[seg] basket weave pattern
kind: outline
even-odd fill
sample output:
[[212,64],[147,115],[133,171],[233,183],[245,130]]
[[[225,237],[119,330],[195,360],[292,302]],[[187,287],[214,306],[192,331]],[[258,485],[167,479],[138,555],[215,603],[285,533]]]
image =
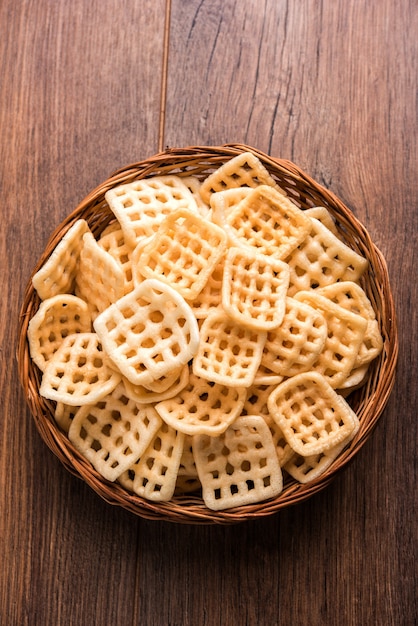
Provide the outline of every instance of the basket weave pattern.
[[370,436],[386,404],[393,386],[398,349],[398,341],[394,305],[387,268],[383,255],[373,243],[366,229],[334,194],[322,187],[291,162],[273,158],[251,147],[239,144],[229,144],[218,147],[196,146],[179,149],[168,149],[148,159],[119,170],[89,194],[59,226],[52,235],[32,274],[39,270],[66,232],[77,219],[84,218],[95,236],[99,235],[114,217],[104,199],[106,191],[116,186],[149,176],[172,174],[197,177],[203,179],[225,162],[240,153],[250,150],[258,157],[273,177],[299,207],[303,209],[324,205],[335,218],[340,235],[344,242],[369,261],[369,267],[361,283],[376,313],[384,343],[383,351],[370,365],[366,383],[349,397],[348,401],[360,420],[360,429],[347,448],[318,479],[303,485],[287,477],[282,493],[277,498],[260,503],[217,512],[207,509],[199,495],[176,496],[168,503],[153,503],[123,489],[119,484],[106,481],[74,447],[54,421],[54,403],[40,396],[41,373],[31,360],[26,336],[29,322],[39,307],[40,300],[30,280],[27,285],[21,311],[17,352],[19,375],[28,405],[42,439],[70,472],[83,480],[107,502],[120,506],[144,518],[194,524],[207,524],[214,523],[229,524],[272,514],[287,506],[300,502],[324,489],[341,469],[347,465]]

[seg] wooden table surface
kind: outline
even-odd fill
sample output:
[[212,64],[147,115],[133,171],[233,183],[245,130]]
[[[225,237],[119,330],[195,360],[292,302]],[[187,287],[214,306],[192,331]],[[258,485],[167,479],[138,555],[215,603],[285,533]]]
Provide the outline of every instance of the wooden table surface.
[[[0,105],[1,275],[0,566],[0,626],[129,626],[275,626],[410,626],[416,622],[416,448],[417,248],[418,180],[417,130],[418,4],[413,0],[142,0],[0,0]],[[388,261],[400,332],[400,351],[395,388],[375,431],[351,464],[326,490],[302,504],[263,519],[232,526],[192,526],[144,520],[102,501],[88,486],[68,473],[39,437],[19,384],[15,358],[18,316],[25,284],[53,229],[95,187],[117,168],[151,155],[166,146],[217,145],[229,142],[245,143],[294,162],[342,199],[364,224]]]

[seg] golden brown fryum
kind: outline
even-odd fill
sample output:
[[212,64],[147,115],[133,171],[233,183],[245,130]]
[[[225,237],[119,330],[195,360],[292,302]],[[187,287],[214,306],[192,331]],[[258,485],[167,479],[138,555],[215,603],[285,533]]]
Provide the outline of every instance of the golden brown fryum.
[[230,212],[242,201],[250,194],[252,193],[253,187],[238,187],[236,188],[232,188],[217,192],[212,194],[210,198],[210,204],[212,211],[212,220],[216,223],[222,224],[223,221]]
[[121,485],[138,495],[151,501],[162,502],[169,501],[174,494],[184,443],[184,435],[163,422],[147,447],[141,454],[138,460],[127,468],[118,479]]
[[133,290],[132,261],[131,259],[133,248],[127,244],[122,230],[117,222],[111,225],[114,227],[106,233],[101,235],[98,241],[98,245],[114,258],[122,270],[124,277],[124,291],[123,296]]
[[108,358],[103,349],[98,336],[94,333],[80,333],[67,336],[47,364],[42,379],[39,392],[43,397],[72,406],[82,406],[96,402],[114,390],[121,380],[121,374],[108,367]]
[[216,218],[227,234],[231,245],[239,247],[252,248],[258,253],[275,258],[283,260],[305,239],[311,228],[311,219],[288,198],[273,188],[266,185],[261,185],[250,192],[233,210],[223,213],[220,206]]
[[315,290],[297,292],[293,298],[307,304],[322,313],[326,321],[327,327],[327,335],[323,349],[311,367],[316,371],[322,374],[333,388],[338,388],[343,384],[355,365],[357,358],[367,327],[367,321],[359,315],[347,310],[321,295]]
[[304,457],[298,454],[293,453],[283,467],[294,479],[303,484],[308,483],[323,475],[325,471],[329,468],[334,460],[339,456],[354,437],[358,431],[359,427],[359,421],[357,420],[355,427],[348,437],[335,446],[320,453]]
[[277,457],[271,433],[264,419],[259,416],[243,416],[236,419],[230,427],[219,437],[212,437],[205,435],[196,435],[193,439],[193,451],[199,478],[202,485],[202,495],[205,505],[211,510],[223,510],[238,506],[260,502],[279,495],[283,487],[282,473]]
[[169,175],[141,179],[115,187],[106,192],[105,198],[110,208],[119,222],[124,234],[126,243],[134,248],[140,240],[154,235],[163,219],[176,209],[183,208],[198,213],[198,209],[192,194],[179,176]]
[[88,304],[91,316],[93,320],[104,310],[114,302],[124,295],[125,287],[125,278],[123,270],[114,258],[99,245],[91,233],[87,232],[83,237],[83,245],[81,249],[78,270],[75,277],[75,294],[85,300]]
[[161,281],[149,279],[142,282],[137,288],[107,308],[94,322],[94,327],[102,341],[104,349],[120,372],[135,385],[147,384],[166,375],[187,363],[197,351],[199,342],[199,332],[197,322],[190,308],[179,293]]
[[193,361],[193,372],[196,376],[231,387],[248,387],[252,385],[260,364],[262,353],[266,338],[266,332],[255,331],[241,326],[228,317],[223,310],[215,310],[204,321],[200,330],[200,340],[197,352]]
[[87,303],[83,300],[71,294],[59,294],[43,301],[29,323],[27,333],[31,358],[41,371],[44,371],[47,363],[61,345],[64,338],[71,334],[89,332],[91,331],[92,322]]
[[238,323],[256,330],[265,331],[276,329],[282,322],[285,311],[285,299],[289,282],[289,267],[281,261],[258,253],[254,250],[232,247],[227,252],[224,267],[222,290],[222,306],[226,313]]
[[380,354],[383,348],[383,342],[375,312],[370,301],[361,286],[351,281],[343,281],[318,289],[318,293],[347,310],[357,314],[367,320],[367,326],[363,340],[355,364],[355,368],[359,368],[364,365],[368,364]]
[[356,415],[345,400],[335,392],[324,377],[317,372],[306,372],[290,378],[276,387],[269,397],[268,402],[269,412],[282,431],[284,436],[294,452],[304,457],[322,453],[338,445],[349,437],[357,427],[358,419]]
[[50,256],[39,270],[34,275],[32,279],[32,283],[40,298],[43,300],[62,293],[71,293],[73,289],[75,277],[78,270],[79,257],[82,246],[82,239],[84,234],[90,231],[87,222],[83,219],[79,219],[71,226],[54,249]]
[[142,248],[142,252],[139,257],[135,256],[138,271],[146,278],[152,278],[160,280],[175,289],[187,300],[193,300],[202,290],[214,269],[226,251],[227,239],[223,230],[218,226],[196,214],[184,209],[179,209],[170,214],[161,224],[155,236]]
[[103,477],[110,481],[114,481],[143,454],[157,431],[161,426],[161,420],[152,407],[138,405],[126,396],[123,385],[119,384],[113,391],[96,403],[81,407],[76,414],[69,428],[68,437],[77,449],[93,466]]
[[288,295],[293,297],[296,292],[325,286],[340,281],[358,281],[368,267],[368,261],[344,243],[322,224],[318,219],[311,218],[311,227],[305,238],[299,244],[284,260],[290,267],[290,281]]
[[186,386],[189,378],[189,367],[186,363],[180,370],[175,370],[176,378],[170,387],[169,387],[164,391],[150,391],[147,387],[140,385],[135,385],[129,381],[126,377],[122,378],[127,395],[135,401],[141,404],[154,404],[172,397],[176,395]]
[[178,431],[188,435],[205,434],[216,437],[225,431],[239,415],[244,405],[246,389],[230,387],[200,378],[191,372],[188,383],[175,397],[156,403],[155,408],[163,420]]
[[285,313],[280,327],[268,333],[262,356],[261,364],[279,375],[289,377],[309,370],[318,358],[324,347],[327,336],[327,324],[322,312],[317,310],[303,302],[287,297],[285,303]]
[[[233,188],[237,188],[248,187],[252,188],[263,184],[279,189],[277,182],[276,182],[256,155],[248,151],[240,154],[232,158],[222,165],[207,177],[203,182],[200,191],[201,196],[205,202],[210,204],[211,194]],[[284,191],[280,190],[283,195]]]

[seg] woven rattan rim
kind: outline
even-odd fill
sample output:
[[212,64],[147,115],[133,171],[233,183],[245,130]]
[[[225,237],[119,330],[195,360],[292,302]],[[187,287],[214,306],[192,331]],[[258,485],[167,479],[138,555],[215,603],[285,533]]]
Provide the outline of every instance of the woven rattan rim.
[[112,187],[141,178],[169,173],[203,178],[226,161],[242,152],[250,150],[257,156],[293,201],[302,208],[325,206],[335,218],[341,236],[349,246],[369,260],[369,269],[362,283],[377,315],[384,343],[383,353],[370,365],[367,383],[349,397],[349,402],[360,418],[360,428],[356,436],[345,450],[319,478],[305,485],[300,484],[292,479],[286,480],[282,493],[274,499],[261,503],[217,512],[207,509],[199,495],[176,496],[168,503],[154,503],[129,492],[116,483],[111,483],[101,477],[85,458],[81,456],[57,425],[53,416],[54,404],[38,395],[42,375],[30,359],[26,328],[41,303],[29,279],[26,289],[19,322],[19,337],[17,352],[19,376],[29,408],[42,439],[72,474],[82,479],[100,496],[109,503],[120,506],[143,518],[193,524],[230,524],[273,514],[284,508],[303,501],[327,487],[333,479],[353,458],[370,436],[387,402],[393,387],[398,350],[398,339],[395,311],[386,262],[381,252],[373,243],[367,230],[335,195],[321,186],[292,162],[273,158],[251,147],[241,144],[227,144],[220,146],[194,146],[183,148],[169,148],[145,160],[130,165],[117,171],[90,193],[68,217],[59,225],[51,236],[32,274],[41,267],[70,226],[79,218],[85,219],[96,236],[109,224],[113,217],[104,199],[105,192]]

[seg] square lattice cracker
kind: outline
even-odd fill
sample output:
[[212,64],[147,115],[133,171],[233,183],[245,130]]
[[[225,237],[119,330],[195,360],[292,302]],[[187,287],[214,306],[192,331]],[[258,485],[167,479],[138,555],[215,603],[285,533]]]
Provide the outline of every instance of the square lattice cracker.
[[193,361],[193,372],[196,376],[231,387],[249,387],[254,381],[261,359],[267,333],[245,328],[236,323],[221,310],[216,310],[204,320],[200,332],[200,341],[198,350]]
[[192,193],[178,176],[156,176],[155,177],[142,179],[116,187],[106,192],[105,198],[111,209],[121,225],[127,244],[133,247],[142,239],[154,235],[163,219],[173,211],[180,208],[184,208],[197,213],[198,209]]
[[311,220],[288,198],[271,187],[262,185],[253,190],[230,211],[223,211],[220,204],[215,215],[219,222],[227,232],[231,245],[246,248],[253,248],[258,253],[274,258],[283,260],[302,242],[311,229]]
[[172,379],[172,373],[166,377],[173,383],[168,388],[163,391],[157,391],[151,390],[147,387],[142,385],[135,385],[129,381],[126,377],[123,377],[123,382],[125,386],[126,392],[129,397],[139,403],[144,404],[154,404],[177,395],[187,384],[189,379],[189,365],[185,365],[178,369],[174,370],[174,379]]
[[85,220],[81,219],[75,222],[65,234],[57,245],[48,259],[39,270],[34,275],[32,279],[32,283],[42,301],[43,300],[62,293],[72,293],[75,277],[78,270],[79,257],[82,246],[82,239],[84,234],[90,230]]
[[35,315],[30,321],[28,327],[28,339],[31,357],[35,364],[44,372],[47,363],[62,343],[63,339],[72,334],[91,331],[91,318],[87,303],[71,294],[60,294],[43,301]]
[[193,450],[197,471],[202,487],[202,497],[207,507],[213,510],[220,510],[242,505],[259,502],[276,496],[282,491],[283,483],[282,474],[269,428],[261,416],[244,416],[237,419],[220,437],[210,437],[206,435],[198,435],[193,438]]
[[104,310],[114,302],[124,295],[125,285],[125,281],[124,272],[116,260],[99,245],[92,234],[89,232],[83,236],[83,245],[80,252],[80,256],[79,265],[75,280],[75,294],[87,302],[93,320]]
[[354,437],[359,428],[359,422],[357,419],[355,427],[351,434],[339,444],[331,448],[320,453],[304,457],[293,453],[287,461],[284,467],[287,472],[296,480],[302,484],[309,483],[325,473],[332,463],[341,453]]
[[311,368],[324,376],[333,388],[337,388],[344,383],[354,366],[367,328],[367,320],[357,314],[347,310],[321,295],[314,290],[297,292],[293,298],[307,304],[321,312],[326,321],[327,329],[327,335],[324,346]]
[[68,434],[69,439],[74,445],[91,463],[100,474],[110,481],[114,481],[144,453],[161,424],[161,420],[153,408],[139,405],[128,398],[125,393],[123,385],[119,384],[112,392],[97,403],[80,408],[72,421]]
[[289,282],[289,267],[281,261],[243,248],[230,248],[227,253],[224,268],[222,290],[222,306],[229,316],[237,322],[254,329],[264,331],[276,329],[282,322],[285,311],[285,299]]
[[378,356],[381,352],[383,348],[383,340],[375,313],[370,301],[362,288],[356,283],[349,281],[343,281],[318,289],[318,293],[347,310],[357,314],[367,320],[367,325],[365,333],[355,364],[355,369],[367,364]]
[[184,443],[184,434],[178,432],[165,423],[162,423],[146,450],[141,455],[138,461],[128,468],[119,478],[119,482],[126,488],[140,496],[152,501],[162,502],[169,501],[174,494]]
[[177,430],[188,435],[205,434],[213,436],[217,436],[224,432],[240,413],[243,407],[246,395],[246,388],[233,388],[200,378],[190,372],[188,384],[175,396],[154,405],[157,411],[164,421]]
[[290,269],[290,281],[288,295],[293,296],[298,291],[320,287],[340,281],[358,281],[368,266],[368,261],[346,245],[317,219],[311,217],[311,230],[299,245],[285,260]]
[[200,190],[200,194],[204,201],[209,204],[212,194],[232,188],[243,188],[248,187],[253,188],[263,184],[278,188],[277,184],[259,159],[255,155],[250,152],[243,152],[222,165],[205,179],[202,183]]
[[157,233],[143,248],[137,262],[137,270],[146,278],[154,278],[162,281],[176,289],[186,300],[193,300],[202,290],[215,267],[221,259],[226,250],[227,240],[225,233],[221,228],[205,219],[186,210],[180,209],[168,216],[161,224]]
[[178,292],[160,281],[150,279],[144,281],[133,291],[117,301],[96,318],[93,325],[101,339],[105,350],[122,374],[134,385],[143,385],[160,378],[186,364],[196,353],[199,343],[199,332],[197,322],[190,308]]
[[285,438],[294,451],[304,457],[321,453],[339,444],[352,434],[356,427],[358,418],[343,398],[336,393],[321,374],[314,372],[306,372],[290,378],[276,387],[270,395],[268,401],[269,412],[282,431]]
[[272,371],[283,376],[292,376],[309,370],[318,357],[324,347],[327,336],[327,326],[326,321],[322,313],[305,303],[286,297],[286,303],[285,314],[280,327],[268,333],[263,352],[261,363]]
[[40,395],[46,398],[72,406],[80,406],[93,403],[101,399],[113,390],[121,380],[121,375],[110,368],[108,358],[104,352],[98,336],[94,333],[80,333],[67,336],[47,364],[42,379],[40,389]]

